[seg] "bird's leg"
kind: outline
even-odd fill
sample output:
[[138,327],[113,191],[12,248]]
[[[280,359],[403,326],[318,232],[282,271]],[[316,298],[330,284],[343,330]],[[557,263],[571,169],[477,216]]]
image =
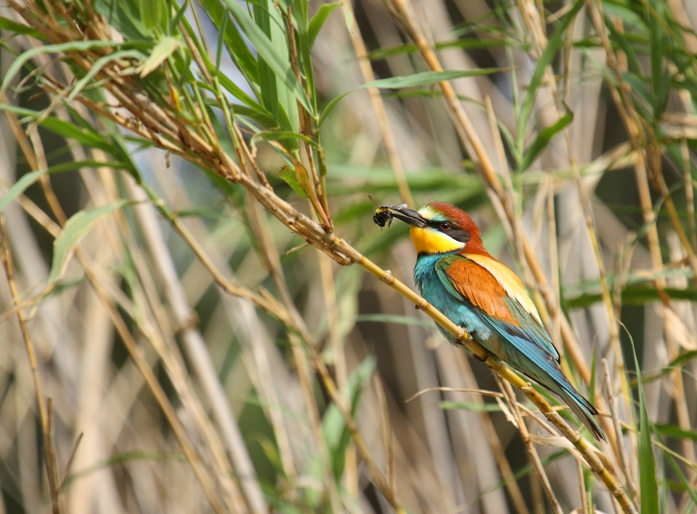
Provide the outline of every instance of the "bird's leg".
[[[456,339],[456,343],[464,347],[469,350],[467,347],[470,343],[475,342],[474,338],[470,332],[465,332],[464,328],[460,326],[460,333]],[[489,356],[488,353],[482,356],[478,355],[477,353],[470,350],[468,353],[481,362],[486,362]],[[465,333],[467,334],[467,339],[462,339]]]

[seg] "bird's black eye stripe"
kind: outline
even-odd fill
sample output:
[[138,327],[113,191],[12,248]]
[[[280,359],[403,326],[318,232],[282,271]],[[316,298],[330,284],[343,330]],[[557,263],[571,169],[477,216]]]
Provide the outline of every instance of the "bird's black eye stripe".
[[429,226],[442,232],[447,234],[451,238],[463,243],[468,243],[471,238],[470,232],[456,228],[450,222],[444,221],[429,221],[428,224]]
[[447,231],[447,235],[453,239],[463,243],[468,243],[471,237],[470,232],[462,230],[456,229],[452,229]]

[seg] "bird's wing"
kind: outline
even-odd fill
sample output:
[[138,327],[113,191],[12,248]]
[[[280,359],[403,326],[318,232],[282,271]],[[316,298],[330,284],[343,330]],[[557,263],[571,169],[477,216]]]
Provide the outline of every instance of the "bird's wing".
[[519,278],[507,267],[490,257],[479,255],[464,254],[447,256],[439,260],[436,267],[439,278],[449,292],[458,299],[464,299],[486,315],[486,321],[503,337],[521,338],[537,345],[559,361],[559,356],[540,320],[538,312]]

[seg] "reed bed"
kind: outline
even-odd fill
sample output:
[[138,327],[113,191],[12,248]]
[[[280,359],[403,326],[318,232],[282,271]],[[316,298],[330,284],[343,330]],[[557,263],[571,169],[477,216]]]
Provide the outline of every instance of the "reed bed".
[[[697,385],[697,225],[694,202],[697,80],[697,5],[687,0],[486,1],[460,0],[313,1],[161,0],[10,0],[0,8],[0,256],[0,513],[316,513],[488,513],[601,512],[692,513],[697,506]],[[413,291],[414,252],[399,222],[382,230],[371,222],[375,205],[406,203],[415,208],[433,199],[457,204],[476,218],[489,251],[521,275],[574,382],[596,404],[608,442],[596,441],[554,397],[524,380],[486,352]],[[433,320],[458,337],[467,350],[446,344]]]

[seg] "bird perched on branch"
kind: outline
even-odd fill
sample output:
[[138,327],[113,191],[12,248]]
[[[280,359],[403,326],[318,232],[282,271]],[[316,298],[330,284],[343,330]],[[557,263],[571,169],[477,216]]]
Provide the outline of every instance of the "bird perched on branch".
[[[520,280],[512,271],[492,257],[483,246],[479,229],[467,213],[452,205],[434,201],[418,211],[411,210],[405,205],[378,208],[374,217],[375,222],[382,227],[394,217],[411,225],[410,236],[418,254],[413,277],[423,297],[457,325],[467,330],[473,339],[492,354],[561,397],[596,438],[606,439],[595,417],[598,410],[576,390],[559,367],[560,357],[541,321],[536,308]],[[444,335],[455,345],[455,338],[439,326]]]

